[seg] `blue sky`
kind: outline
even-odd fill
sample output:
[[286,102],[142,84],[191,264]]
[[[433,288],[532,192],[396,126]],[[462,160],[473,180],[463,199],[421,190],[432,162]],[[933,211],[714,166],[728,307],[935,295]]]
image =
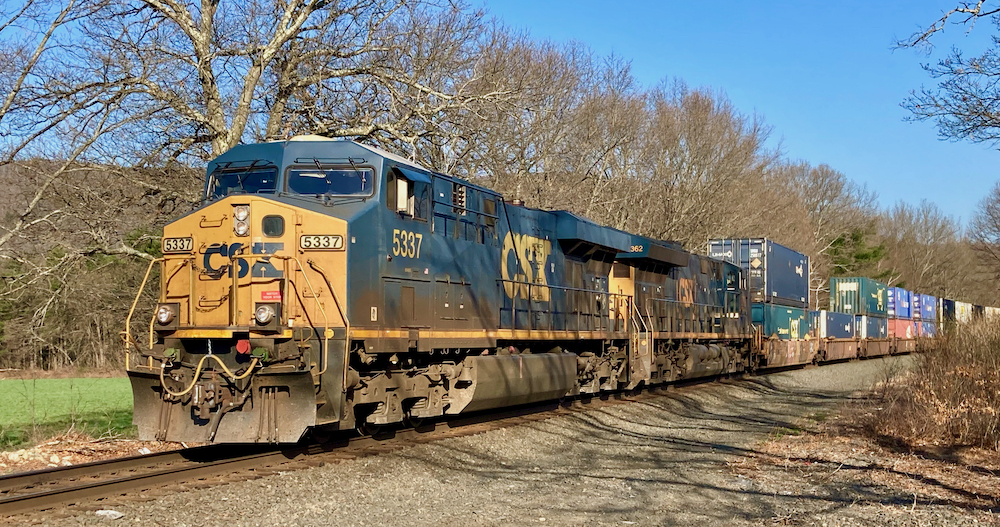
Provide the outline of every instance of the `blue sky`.
[[691,86],[704,86],[723,91],[742,113],[758,113],[773,128],[771,146],[780,146],[786,158],[806,160],[814,165],[826,163],[878,193],[883,208],[901,200],[915,204],[925,198],[937,204],[945,213],[967,222],[979,201],[1000,178],[1000,152],[996,146],[940,140],[933,122],[905,123],[908,113],[899,105],[911,90],[934,84],[920,64],[936,60],[955,44],[969,54],[983,50],[994,27],[984,20],[968,35],[963,26],[950,26],[936,39],[933,53],[892,49],[894,42],[931,23],[958,0],[922,1],[746,1],[686,2],[592,1],[486,0],[480,5],[512,27],[525,30],[538,40],[585,42],[598,55],[614,54],[631,62],[634,74],[642,84],[652,86],[664,79],[679,78]]

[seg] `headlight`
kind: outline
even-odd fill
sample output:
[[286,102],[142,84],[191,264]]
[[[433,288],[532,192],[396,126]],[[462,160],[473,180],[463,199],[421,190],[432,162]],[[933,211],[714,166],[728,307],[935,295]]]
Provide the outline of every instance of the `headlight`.
[[174,309],[172,305],[160,305],[157,311],[156,316],[157,321],[162,325],[167,325],[171,323],[175,317],[175,313]]
[[267,325],[273,320],[276,314],[274,307],[268,304],[259,305],[255,311],[255,316],[256,322],[260,325]]
[[234,216],[236,220],[241,221],[245,221],[249,218],[250,210],[249,205],[238,205],[234,207]]
[[237,236],[248,236],[250,227],[248,221],[236,221],[234,228],[234,231]]

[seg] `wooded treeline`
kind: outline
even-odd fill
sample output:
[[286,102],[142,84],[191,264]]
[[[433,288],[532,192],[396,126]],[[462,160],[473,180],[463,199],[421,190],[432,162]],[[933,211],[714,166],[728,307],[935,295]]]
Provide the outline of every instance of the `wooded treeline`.
[[[702,252],[709,237],[766,236],[812,256],[814,304],[824,306],[827,279],[832,275],[868,275],[921,292],[999,306],[996,288],[984,286],[997,276],[990,227],[1000,233],[1000,215],[985,202],[969,233],[929,201],[879,210],[875,195],[832,167],[795,160],[766,147],[770,131],[762,117],[741,112],[722,93],[669,79],[654,87],[639,85],[622,57],[598,57],[581,45],[542,42],[510,29],[480,10],[456,2],[375,0],[204,0],[22,0],[0,4],[0,181],[8,191],[1,198],[0,367],[117,366],[123,358],[118,335],[149,260],[157,256],[162,225],[199,204],[204,162],[237,144],[311,133],[354,138],[393,151],[434,169],[485,184],[535,207],[567,209],[616,228],[683,243],[690,250]],[[155,302],[151,288],[145,306]]]

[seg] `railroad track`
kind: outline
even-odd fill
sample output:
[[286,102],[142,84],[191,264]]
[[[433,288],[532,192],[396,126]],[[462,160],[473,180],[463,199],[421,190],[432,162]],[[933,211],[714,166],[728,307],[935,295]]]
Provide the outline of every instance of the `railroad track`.
[[[562,402],[552,402],[451,417],[446,421],[431,422],[414,429],[389,430],[375,436],[357,436],[354,431],[335,432],[323,440],[288,446],[262,445],[213,445],[9,475],[0,477],[0,519],[16,516],[23,523],[41,523],[52,515],[66,516],[84,511],[112,507],[123,501],[141,501],[172,493],[203,488],[363,457],[387,453],[420,444],[482,433],[577,412],[637,401],[669,391],[695,389],[712,385],[712,379],[702,378],[678,381],[672,384],[644,388],[640,391],[604,393],[591,396],[582,396]],[[812,366],[799,365],[768,371],[772,373]]]
[[41,523],[47,518],[112,507],[124,501],[143,501],[171,493],[202,488],[363,457],[391,452],[419,444],[481,433],[585,410],[640,400],[657,392],[645,392],[579,399],[562,404],[553,402],[461,417],[426,424],[414,429],[393,430],[374,436],[359,437],[349,432],[334,433],[326,441],[288,446],[244,445],[214,445],[42,470],[31,472],[0,476],[0,518],[16,517],[22,523]]

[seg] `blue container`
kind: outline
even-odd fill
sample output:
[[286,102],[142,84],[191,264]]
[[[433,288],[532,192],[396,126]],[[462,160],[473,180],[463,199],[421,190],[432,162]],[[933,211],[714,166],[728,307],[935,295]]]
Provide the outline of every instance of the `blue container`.
[[752,320],[754,324],[762,328],[765,338],[776,336],[782,340],[804,340],[810,331],[810,319],[808,310],[800,308],[767,303],[753,303],[751,306]]
[[888,321],[886,318],[866,315],[857,315],[855,318],[855,334],[862,339],[883,339],[888,338]]
[[952,323],[956,321],[956,304],[954,300],[939,298],[938,312],[938,316],[942,322]]
[[887,288],[887,296],[888,304],[887,313],[890,318],[907,319],[913,318],[912,303],[912,298],[913,294],[903,288],[893,287]]
[[825,338],[848,339],[854,338],[855,332],[855,323],[854,316],[850,314],[835,312],[824,310],[810,312],[812,330],[816,338]]
[[937,325],[933,322],[928,322],[922,321],[918,323],[919,325],[919,337],[932,337],[936,336],[937,330]]
[[765,238],[748,238],[746,239],[715,239],[708,242],[708,256],[736,264],[743,269],[747,276],[751,302],[761,302],[805,308],[809,306],[809,257]]
[[914,293],[912,305],[914,319],[934,322],[937,320],[937,305],[938,299],[930,295]]

